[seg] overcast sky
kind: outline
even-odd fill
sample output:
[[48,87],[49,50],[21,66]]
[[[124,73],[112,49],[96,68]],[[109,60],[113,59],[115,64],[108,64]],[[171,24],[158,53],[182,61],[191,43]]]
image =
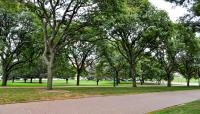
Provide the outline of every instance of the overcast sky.
[[167,11],[170,17],[173,21],[176,21],[180,16],[184,16],[185,13],[186,15],[187,10],[179,6],[175,6],[175,5],[170,3],[163,0],[149,0],[152,4],[158,8],[158,9],[165,10]]

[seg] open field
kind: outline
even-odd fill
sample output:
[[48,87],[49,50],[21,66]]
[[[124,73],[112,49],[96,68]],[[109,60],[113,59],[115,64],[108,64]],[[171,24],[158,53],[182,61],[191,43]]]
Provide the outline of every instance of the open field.
[[150,114],[200,114],[200,100],[195,101],[193,102],[180,105],[171,107],[164,109],[149,113]]
[[115,88],[111,87],[85,87],[77,88],[79,87],[69,88],[57,88],[51,91],[48,91],[44,89],[30,88],[23,88],[25,89],[19,88],[1,88],[0,91],[0,104],[18,103],[23,102],[27,102],[36,101],[41,100],[39,101],[46,100],[50,100],[67,99],[84,97],[100,95],[111,95],[130,94],[136,94],[154,92],[174,91],[187,90],[189,90],[200,89],[199,87],[189,87],[191,88],[186,87],[182,87],[180,86],[168,88],[166,87],[162,87],[154,86],[156,87],[150,86],[152,87],[140,87],[136,88],[126,87],[119,87]]
[[[44,79],[42,84],[40,84],[38,82],[38,80],[33,80],[33,83],[30,83],[30,80],[27,80],[27,84],[26,82],[25,84],[23,80],[16,80],[15,83],[12,83],[12,81],[8,81],[8,86],[32,86],[30,87],[37,86],[45,86],[47,85],[47,81],[45,80]],[[54,80],[53,82],[53,86],[75,86],[76,84],[76,80],[69,80],[67,85],[66,82],[66,81],[61,79],[59,80]],[[80,86],[96,86],[96,81],[94,80],[81,80],[80,82]],[[103,81],[99,81],[99,86],[113,86],[113,81],[105,80],[101,80]],[[185,78],[181,77],[175,77],[173,81],[173,82],[178,83],[186,83],[186,82]],[[130,81],[121,81],[120,85],[118,86],[127,87],[132,86],[132,82]],[[198,80],[196,79],[191,79],[191,83],[195,83],[198,84]],[[147,83],[144,85],[157,85],[152,82],[153,83]],[[1,85],[1,80],[0,83]]]
[[[47,85],[47,81],[45,80],[44,79],[42,84],[38,83],[38,80],[33,80],[33,83],[30,83],[30,80],[27,80],[27,84],[26,82],[25,84],[23,80],[16,80],[15,83],[12,83],[12,81],[8,81],[8,84],[6,85],[11,86],[28,86],[32,87],[37,86],[35,87],[40,86],[45,86]],[[53,82],[53,86],[76,86],[76,80],[69,80],[68,84],[67,85],[65,80],[54,80]],[[81,80],[80,82],[80,86],[96,86],[96,81],[92,80]],[[113,86],[113,81],[104,80],[99,82],[99,86]],[[120,86],[125,86],[123,87],[132,86],[132,82],[130,81],[121,81]],[[146,83],[146,85],[154,85],[156,84],[150,83]],[[0,83],[1,85],[1,80]]]

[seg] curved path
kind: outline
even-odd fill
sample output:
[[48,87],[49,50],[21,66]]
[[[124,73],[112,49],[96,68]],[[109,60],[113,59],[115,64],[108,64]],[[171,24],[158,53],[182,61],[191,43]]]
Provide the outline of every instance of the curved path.
[[159,109],[167,107],[184,103],[199,99],[200,99],[200,90],[191,90],[189,91],[165,92],[159,93],[150,93],[142,94],[128,95],[112,96],[98,97],[84,98],[78,99],[64,100],[48,101],[38,102],[26,103],[12,104],[4,105],[0,105],[0,114],[142,114]]

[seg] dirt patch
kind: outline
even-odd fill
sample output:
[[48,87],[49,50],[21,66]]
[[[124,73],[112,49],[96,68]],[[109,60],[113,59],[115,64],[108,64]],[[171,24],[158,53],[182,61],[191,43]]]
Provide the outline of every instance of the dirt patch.
[[71,91],[63,90],[47,90],[46,92],[59,93],[69,93]]

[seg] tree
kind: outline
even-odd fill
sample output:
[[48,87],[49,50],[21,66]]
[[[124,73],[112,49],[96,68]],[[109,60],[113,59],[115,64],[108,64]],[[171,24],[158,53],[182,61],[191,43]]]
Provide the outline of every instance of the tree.
[[143,85],[146,79],[147,80],[152,80],[150,81],[156,80],[158,83],[159,84],[162,82],[160,81],[164,79],[166,75],[164,70],[159,62],[156,58],[152,57],[150,53],[146,53],[148,54],[144,54],[141,58],[140,56],[137,66],[139,79],[140,79],[141,85]]
[[194,33],[193,32],[191,28],[187,27],[186,28],[183,24],[179,24],[178,26],[177,24],[177,31],[181,32],[178,34],[180,35],[179,38],[181,39],[181,43],[183,44],[182,50],[178,53],[178,57],[179,69],[180,73],[186,78],[187,82],[187,85],[189,88],[190,84],[190,79],[195,75],[196,71],[195,64],[194,66],[195,62],[195,56],[198,51],[199,47],[198,49],[198,43]]
[[109,66],[111,70],[112,68],[113,75],[112,73],[113,77],[114,83],[113,82],[114,87],[120,83],[120,79],[119,74],[123,68],[125,63],[124,58],[113,45],[113,42],[109,42],[108,40],[103,40],[105,41],[101,41],[101,43],[97,46],[99,47],[98,50],[100,54],[100,64],[101,66],[102,62],[107,63]]
[[33,48],[34,43],[32,41],[32,37],[34,33],[34,27],[33,22],[29,13],[26,12],[18,13],[13,12],[9,11],[4,10],[6,9],[1,9],[0,12],[0,22],[1,20],[0,29],[0,54],[2,66],[3,76],[2,86],[6,86],[9,75],[11,72],[19,67],[21,67],[21,65],[29,61],[31,56],[33,54],[31,50],[34,50],[34,46]]
[[41,21],[43,27],[44,41],[45,47],[44,54],[43,54],[47,65],[48,77],[48,82],[47,89],[52,89],[52,78],[53,80],[52,71],[53,63],[55,54],[59,49],[59,47],[63,47],[60,45],[67,45],[69,44],[65,41],[69,41],[69,35],[72,34],[76,34],[76,30],[77,31],[91,23],[90,22],[91,20],[95,15],[92,14],[98,14],[98,11],[105,8],[102,4],[103,2],[107,5],[118,2],[117,0],[111,0],[109,1],[105,0],[101,1],[97,0],[68,0],[70,1],[62,0],[39,0],[35,1],[29,0],[20,0],[24,3],[33,11],[37,14]]
[[67,54],[65,49],[61,49],[63,50],[60,50],[59,55],[57,55],[55,59],[55,63],[53,64],[55,64],[55,68],[53,70],[53,75],[58,78],[64,79],[66,80],[66,84],[68,84],[68,82],[69,78],[73,78],[74,77],[76,73],[75,69],[72,64],[70,64],[68,57],[68,52]]
[[68,46],[68,50],[69,56],[68,57],[71,63],[74,67],[76,69],[77,77],[77,86],[81,85],[80,84],[80,80],[81,72],[82,74],[84,70],[93,62],[95,58],[95,53],[94,55],[95,49],[95,45],[88,42],[82,41],[80,41],[74,44],[69,47]]
[[130,71],[130,75],[132,78],[133,83],[132,87],[136,87],[136,66],[138,57],[142,55],[140,54],[147,48],[151,47],[155,42],[159,35],[161,36],[161,32],[164,35],[166,30],[168,32],[170,23],[169,18],[165,12],[155,10],[150,4],[150,3],[145,0],[141,1],[133,1],[129,3],[129,8],[133,10],[133,12],[127,12],[127,14],[121,15],[117,18],[116,19],[111,30],[108,30],[110,34],[111,38],[110,39],[116,43],[116,47],[119,51],[122,54],[129,64]]

